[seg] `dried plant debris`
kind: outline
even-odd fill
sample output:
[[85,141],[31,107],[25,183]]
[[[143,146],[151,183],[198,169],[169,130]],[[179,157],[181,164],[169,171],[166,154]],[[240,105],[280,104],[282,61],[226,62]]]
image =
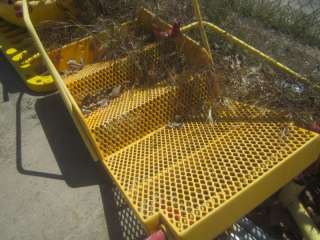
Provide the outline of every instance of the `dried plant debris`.
[[78,61],[74,59],[69,59],[67,62],[67,66],[69,67],[65,70],[60,72],[61,76],[64,78],[66,78],[68,76],[76,73],[83,69],[85,66],[84,61],[81,57],[80,61]]
[[[89,0],[74,0],[75,14],[70,12],[66,12],[66,18],[64,22],[52,21],[43,22],[41,25],[37,26],[37,30],[43,43],[48,50],[55,49],[73,41],[89,36],[93,36],[102,31],[105,31],[109,29],[115,29],[122,23],[134,20],[138,11],[142,6],[150,10],[158,16],[169,22],[173,22],[176,18],[183,22],[190,22],[193,18],[193,12],[191,2],[179,1],[175,0],[171,1],[162,0],[158,1],[138,0],[113,0],[105,1],[99,0],[95,1]],[[117,40],[118,36],[116,34],[111,38]],[[102,40],[105,42],[106,38]]]
[[102,34],[98,34],[94,35],[94,36],[97,41],[99,45],[98,53],[96,57],[96,61],[103,61],[114,60],[126,56],[128,56],[130,52],[135,51],[142,50],[146,45],[151,43],[154,40],[151,33],[146,32],[137,27],[134,29],[129,29],[124,33],[121,25],[113,23],[111,23]]
[[84,67],[84,63],[82,58],[79,63],[75,60],[74,59],[70,59],[67,63],[69,67],[70,70],[73,71],[79,71]]
[[184,122],[184,117],[181,115],[175,115],[174,118],[174,120],[170,122],[169,122],[167,126],[170,128],[174,128],[173,129],[182,127]]
[[79,23],[74,23],[76,22],[69,20],[64,21],[49,21],[43,22],[37,26],[37,31],[44,46],[47,50],[51,50],[55,49],[60,48],[64,45],[83,38],[90,35],[92,33],[94,33],[94,25],[87,25]]
[[83,22],[88,23],[95,23],[96,19],[102,18],[107,19],[113,19],[114,21],[121,22],[126,21],[136,16],[136,12],[140,7],[144,7],[149,9],[157,15],[170,22],[174,20],[175,18],[179,18],[184,21],[190,21],[193,17],[193,11],[191,1],[186,1],[170,0],[172,1],[162,0],[153,1],[145,0],[107,0],[109,1],[97,0],[94,1],[90,0],[74,0],[76,8],[80,10],[78,15],[78,19]]
[[279,71],[267,64],[245,54],[238,50],[231,51],[222,47],[215,50],[215,71],[217,76],[223,79],[223,96],[242,101],[250,104],[275,110],[289,116],[291,120],[304,127],[309,128],[315,124],[320,122],[320,93],[315,91],[310,87],[287,75]]
[[[150,62],[147,58],[142,57],[138,55],[129,56],[131,61],[133,61],[135,69],[135,77],[129,82],[125,82],[120,85],[111,88],[99,90],[97,93],[85,96],[80,105],[81,109],[85,116],[89,115],[96,110],[102,107],[107,107],[114,99],[119,97],[124,92],[133,88],[149,88],[158,85],[175,85],[179,84],[176,82],[177,76],[181,74],[187,66],[184,61],[184,57],[180,55],[175,51],[168,55],[161,55],[160,60],[163,64],[158,65],[154,62]],[[77,62],[70,62],[78,66]]]
[[87,116],[91,114],[91,113],[99,108],[108,106],[114,99],[119,97],[122,93],[123,87],[119,85],[112,88],[100,90],[97,94],[93,95],[89,94],[82,100],[81,105],[81,109],[84,115]]

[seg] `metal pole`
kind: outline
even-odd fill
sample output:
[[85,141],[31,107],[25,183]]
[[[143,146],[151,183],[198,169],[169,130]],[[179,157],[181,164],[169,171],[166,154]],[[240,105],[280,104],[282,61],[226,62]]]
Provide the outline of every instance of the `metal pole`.
[[196,16],[199,23],[199,28],[201,36],[203,46],[206,48],[209,54],[211,62],[213,63],[213,59],[211,50],[207,35],[204,27],[203,20],[200,8],[199,1],[197,0],[192,0],[195,16]]

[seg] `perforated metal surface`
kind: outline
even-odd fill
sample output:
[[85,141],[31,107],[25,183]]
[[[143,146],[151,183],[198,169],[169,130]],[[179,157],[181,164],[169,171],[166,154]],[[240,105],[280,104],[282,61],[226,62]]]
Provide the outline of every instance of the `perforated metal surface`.
[[[175,110],[174,103],[176,99],[176,87],[164,84],[164,82],[151,87],[131,88],[126,89],[120,97],[113,100],[108,106],[98,109],[87,116],[86,121],[96,140],[103,154],[106,156],[117,151],[154,130],[167,123],[169,119],[173,118]],[[138,77],[141,77],[141,69],[142,65],[150,68],[160,65],[165,69],[171,63],[176,60],[176,54],[169,59],[168,51],[174,49],[174,42],[165,42],[158,45],[153,45],[146,47],[144,51],[134,53],[129,57],[118,61],[103,63],[98,63],[87,67],[82,71],[66,79],[67,85],[79,106],[86,96],[94,96],[100,89],[108,89],[120,85],[124,86],[130,83],[134,83]]]
[[167,54],[174,51],[175,47],[173,42],[164,42],[159,45],[152,45],[148,46],[142,51],[133,52],[130,56],[119,60],[93,64],[88,66],[83,70],[65,79],[71,93],[79,105],[82,99],[89,95],[95,95],[100,90],[109,88],[121,84],[133,83],[146,72],[141,72],[141,68],[145,67],[147,72],[154,67],[162,66],[164,68],[175,62],[175,56],[171,57]]
[[301,134],[292,127],[291,141],[279,141],[282,127],[276,124],[262,123],[249,124],[241,123],[208,125],[196,123],[189,123],[179,129],[163,129],[126,150],[107,159],[106,164],[122,185],[145,220],[160,211],[165,214],[179,231],[185,230],[210,212],[216,209],[234,195],[259,178],[262,174],[266,173],[287,156],[295,149],[301,147],[312,135],[306,132]]
[[174,87],[156,87],[155,89],[145,90],[133,90],[123,94],[120,98],[111,103],[106,109],[100,109],[87,118],[87,122],[95,136],[100,148],[106,156],[119,150],[135,140],[137,140],[147,134],[151,131],[162,126],[164,124],[166,124],[169,118],[173,118],[174,114],[174,108],[170,107],[170,103],[172,104],[175,98],[172,92],[174,92]]
[[[84,118],[86,123],[98,145],[103,157],[102,161],[111,176],[124,195],[129,204],[147,229],[152,232],[164,224],[177,239],[212,239],[282,186],[318,157],[320,140],[318,135],[299,128],[281,118],[278,114],[228,99],[215,108],[214,117],[215,122],[209,123],[200,118],[191,118],[180,127],[172,128],[167,125],[178,111],[176,103],[182,96],[183,108],[187,113],[207,96],[208,73],[191,75],[181,76],[184,80],[185,94],[181,95],[181,90],[176,86],[172,86],[165,80],[161,84],[146,88],[128,89],[119,97],[113,100],[109,105],[99,108]],[[147,67],[169,63],[170,52],[176,51],[175,47],[162,51],[161,44],[148,46],[142,53],[135,54],[135,58],[125,58],[117,61],[92,65],[67,79],[67,85],[71,93],[79,105],[86,96],[96,94],[99,90],[109,88],[132,81],[142,76],[135,63],[137,56],[146,59]]]

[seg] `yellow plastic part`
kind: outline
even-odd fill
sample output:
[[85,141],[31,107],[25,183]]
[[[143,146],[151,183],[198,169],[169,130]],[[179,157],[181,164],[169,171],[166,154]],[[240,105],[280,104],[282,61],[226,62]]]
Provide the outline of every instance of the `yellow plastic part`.
[[299,201],[299,197],[300,193],[304,190],[304,187],[297,184],[291,182],[279,193],[279,198],[283,205],[288,208],[289,211],[296,222],[300,230],[303,235],[303,239],[310,240],[316,240],[320,239],[320,232],[305,208],[304,208],[303,204]]
[[[161,42],[147,45],[143,50],[118,60],[93,64],[70,76],[64,82],[42,45],[28,16],[26,0],[24,0],[25,22],[39,50],[55,80],[62,97],[93,157],[101,161],[129,204],[145,227],[150,232],[157,230],[162,225],[177,239],[212,239],[284,185],[319,157],[320,149],[320,137],[316,134],[298,127],[284,120],[276,113],[234,101],[228,100],[225,105],[215,109],[215,123],[208,123],[198,119],[191,120],[176,128],[169,127],[168,122],[172,120],[177,111],[189,111],[207,95],[206,83],[210,75],[200,69],[211,63],[208,52],[192,39],[182,36],[171,42]],[[88,95],[94,95],[101,90],[111,88],[142,76],[140,70],[135,63],[143,61],[148,69],[174,64],[181,56],[185,57],[187,65],[199,70],[193,74],[179,76],[192,91],[181,91],[176,87],[163,83],[150,88],[128,89],[108,105],[100,108],[85,117],[80,110],[81,103]],[[169,26],[144,9],[139,15],[137,20],[140,26],[150,31],[154,23],[165,29]],[[177,108],[179,100],[188,103]]]
[[[0,1],[0,49],[12,64],[29,89],[35,92],[42,93],[52,92],[56,89],[54,81],[51,76],[44,72],[46,70],[41,67],[42,63],[39,59],[39,55],[34,50],[32,41],[29,41],[29,36],[26,30],[23,28],[24,24],[23,18],[16,17],[16,11],[14,6]],[[32,1],[32,12],[31,17],[33,22],[37,24],[43,21],[56,19],[63,19],[65,13],[63,9],[68,9],[72,10],[72,1],[45,1],[41,0],[39,1]]]
[[[56,90],[55,82],[49,73],[47,73],[42,61],[31,40],[28,33],[25,29],[18,27],[0,19],[0,49],[6,57],[12,64],[23,80],[28,88],[34,92],[43,93],[51,92]],[[67,62],[72,59],[78,62],[82,62],[86,64],[93,62],[95,54],[92,50],[95,46],[95,40],[91,37],[90,37],[71,43],[59,49],[52,50],[48,52],[49,56],[53,59],[57,69],[61,72],[68,70],[68,66]]]
[[50,92],[55,90],[55,87],[53,78],[47,74],[37,71],[37,69],[41,63],[37,64],[30,64],[30,59],[35,58],[36,53],[34,51],[32,42],[28,41],[29,37],[27,31],[23,29],[10,24],[4,21],[0,20],[0,49],[9,61],[10,61],[29,89],[35,92]]
[[[61,1],[51,0],[40,0],[36,1],[28,1],[33,3],[32,6],[32,11],[30,16],[34,24],[36,25],[43,21],[64,19],[65,15],[65,12],[62,7],[56,3]],[[22,17],[16,17],[16,11],[14,5],[7,4],[4,0],[0,4],[0,18],[1,18],[12,24],[20,26],[24,26],[24,21]],[[62,5],[65,8],[71,5],[72,1],[63,1],[67,2]]]

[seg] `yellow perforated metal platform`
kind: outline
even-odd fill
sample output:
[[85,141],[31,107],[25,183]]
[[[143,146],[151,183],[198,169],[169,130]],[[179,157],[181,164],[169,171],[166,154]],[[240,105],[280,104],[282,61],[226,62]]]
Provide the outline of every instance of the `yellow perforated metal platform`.
[[[169,227],[178,239],[207,239],[211,239],[253,208],[298,173],[300,167],[307,165],[309,161],[316,157],[316,153],[308,156],[308,152],[319,145],[319,139],[316,135],[291,126],[289,128],[290,134],[284,139],[280,139],[283,128],[282,124],[264,122],[251,123],[235,122],[214,123],[216,124],[188,123],[179,129],[171,129],[166,126],[124,150],[105,159],[104,163],[123,190],[144,223],[152,230],[156,229],[161,223]],[[304,157],[304,162],[298,157],[292,157],[294,153]],[[308,142],[308,147],[304,146]]]
[[[209,122],[202,116],[210,97],[210,86],[215,76],[206,68],[211,62],[208,53],[197,43],[181,34],[177,39],[150,43],[141,50],[132,52],[126,57],[112,61],[92,64],[85,67],[77,73],[69,76],[65,79],[66,86],[57,76],[60,89],[67,106],[89,147],[99,157],[108,172],[141,222],[150,233],[164,227],[175,239],[206,240],[212,239],[279,189],[319,157],[320,149],[320,137],[316,134],[298,127],[282,118],[279,114],[242,103],[227,99],[214,107],[214,122]],[[100,105],[89,113],[79,111],[84,101],[108,89],[113,89],[120,85],[124,87],[123,93],[107,104]],[[169,26],[145,10],[140,12],[137,22],[145,30],[150,31],[153,24],[165,28]],[[152,79],[154,69],[159,69],[164,73],[162,79],[155,85]],[[180,114],[184,120],[179,124],[170,124]],[[175,77],[165,71],[167,67],[175,72]],[[144,79],[154,84],[136,84]]]
[[[299,128],[281,118],[279,114],[228,99],[215,110],[215,123],[208,123],[200,119],[188,120],[180,127],[172,128],[168,125],[178,110],[176,106],[177,100],[181,97],[179,87],[170,85],[165,80],[162,84],[142,89],[128,89],[109,105],[98,109],[85,117],[85,121],[92,134],[103,157],[103,163],[148,231],[155,231],[163,223],[177,239],[211,239],[276,191],[316,159],[319,152],[320,139],[318,135]],[[69,90],[79,105],[85,96],[94,94],[101,89],[113,87],[136,78],[139,73],[131,57],[112,62],[93,64],[66,80]],[[184,80],[191,91],[191,97],[182,96],[188,100],[183,102],[185,112],[196,102],[196,98],[206,97],[206,84],[208,75],[199,73],[192,76],[184,75]],[[162,44],[149,46],[140,57],[145,59],[147,53],[149,63],[165,62],[167,52],[158,51]],[[189,40],[184,40],[191,44],[196,44]]]

